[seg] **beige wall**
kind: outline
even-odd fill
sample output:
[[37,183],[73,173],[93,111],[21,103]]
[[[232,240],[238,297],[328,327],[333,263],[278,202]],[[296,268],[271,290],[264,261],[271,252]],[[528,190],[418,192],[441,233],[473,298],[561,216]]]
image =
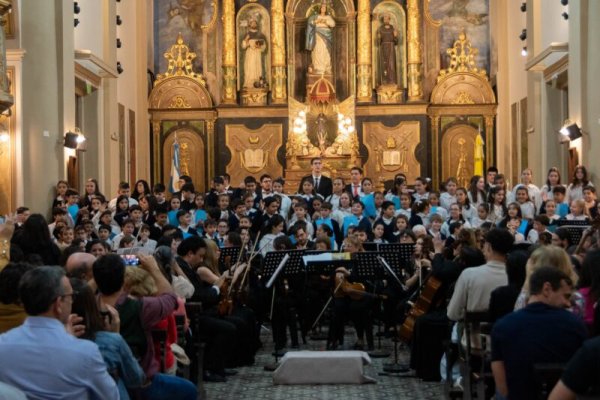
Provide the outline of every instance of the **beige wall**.
[[[118,122],[117,104],[121,103],[136,113],[137,176],[149,177],[149,145],[146,86],[148,9],[153,0],[137,1],[80,0],[81,14],[73,15],[73,0],[51,1],[19,1],[15,3],[16,38],[7,42],[10,64],[17,68],[15,87],[21,101],[17,106],[16,149],[15,161],[18,186],[16,193],[17,203],[46,214],[54,194],[54,186],[57,180],[66,178],[66,165],[69,155],[75,155],[75,151],[64,148],[62,143],[64,132],[75,129],[75,49],[88,50],[111,68],[115,68],[117,60],[122,61],[125,72],[116,79],[104,75],[97,90],[81,99],[82,111],[79,129],[88,134],[87,152],[81,155],[81,182],[90,177],[98,178],[102,190],[109,198],[114,196],[120,177],[119,143],[117,134]],[[117,33],[123,41],[124,47],[117,54],[116,43]],[[123,19],[123,25],[117,27],[115,19],[117,11]],[[75,16],[81,20],[76,29],[73,23]],[[23,52],[23,61],[18,62]]]
[[[117,58],[122,64],[124,71],[119,77],[117,88],[117,101],[125,106],[126,114],[125,122],[126,130],[126,137],[129,138],[129,110],[133,110],[135,114],[136,156],[136,179],[150,179],[150,169],[149,126],[147,108],[147,31],[148,5],[146,1],[123,1],[117,4],[117,13],[123,18],[123,24],[117,27],[117,36],[123,41],[123,47],[117,50]],[[129,149],[129,139],[126,148]]]
[[500,171],[508,176],[512,176],[513,168],[519,168],[511,164],[512,154],[520,144],[513,141],[511,133],[511,104],[519,101],[527,96],[527,74],[525,70],[526,57],[521,56],[521,50],[525,43],[520,40],[518,36],[526,25],[526,14],[520,11],[520,3],[513,0],[491,0],[490,7],[492,22],[492,44],[497,46],[498,71],[496,78],[498,92],[497,139],[496,145],[497,153],[497,165]]
[[596,17],[600,14],[600,2],[593,0],[581,0],[576,2],[570,2],[570,17],[577,23],[570,25],[569,33],[571,40],[570,46],[569,81],[569,118],[580,125],[584,133],[583,138],[571,144],[578,149],[583,163],[589,168],[597,186],[600,182],[600,162],[596,159],[600,151],[600,83],[597,77],[600,70],[600,53],[597,48],[600,41],[600,28]]

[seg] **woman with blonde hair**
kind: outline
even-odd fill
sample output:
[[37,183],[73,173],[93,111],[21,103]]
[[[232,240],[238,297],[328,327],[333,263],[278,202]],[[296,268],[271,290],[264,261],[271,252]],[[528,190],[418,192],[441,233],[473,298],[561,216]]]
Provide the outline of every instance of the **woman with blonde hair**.
[[[159,342],[154,342],[155,348],[155,357],[159,364],[165,366],[165,373],[171,375],[175,375],[177,368],[176,360],[171,348],[172,343],[177,343],[177,328],[174,315],[173,313],[153,326],[153,329],[166,330],[167,334],[165,351],[166,359],[164,360],[161,359],[162,354]],[[142,268],[134,267],[126,267],[124,282],[124,288],[131,296],[139,298],[144,297],[151,297],[156,295],[157,291],[157,286],[152,276]]]
[[[574,285],[576,285],[578,277],[573,267],[568,254],[565,250],[557,246],[551,245],[538,247],[531,255],[526,265],[526,275],[525,282],[515,304],[515,310],[523,308],[527,305],[529,294],[529,278],[539,268],[548,266],[557,268],[570,277]],[[571,311],[578,315],[580,314],[580,301],[574,292],[572,299],[573,304]]]

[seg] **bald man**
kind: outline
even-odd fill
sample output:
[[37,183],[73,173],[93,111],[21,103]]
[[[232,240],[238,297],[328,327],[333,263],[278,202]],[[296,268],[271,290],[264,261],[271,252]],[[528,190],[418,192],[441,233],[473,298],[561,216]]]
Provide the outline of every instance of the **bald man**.
[[92,254],[82,252],[78,252],[69,256],[66,263],[65,268],[67,275],[71,277],[74,277],[88,281],[92,280],[93,278],[92,266],[96,259]]

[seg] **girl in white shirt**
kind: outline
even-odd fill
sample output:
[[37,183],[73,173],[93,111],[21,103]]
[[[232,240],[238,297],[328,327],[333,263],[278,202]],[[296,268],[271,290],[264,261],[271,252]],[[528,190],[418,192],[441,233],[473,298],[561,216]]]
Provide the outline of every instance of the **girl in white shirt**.
[[474,175],[471,179],[468,190],[468,196],[470,203],[476,207],[481,204],[486,202],[485,185],[485,181],[483,177],[478,175]]
[[283,218],[278,214],[276,214],[270,218],[263,230],[264,235],[262,237],[259,243],[259,248],[261,253],[264,257],[269,252],[274,250],[273,241],[279,236],[284,235],[285,223]]
[[487,203],[482,203],[477,206],[477,215],[473,216],[471,220],[471,226],[474,228],[480,228],[483,223],[488,222],[488,220],[490,209],[490,205]]
[[565,186],[561,184],[561,178],[559,170],[555,167],[551,167],[548,172],[546,184],[543,185],[541,189],[541,197],[543,202],[553,198],[553,193],[552,191],[554,187],[559,186]]
[[585,206],[585,202],[582,198],[571,202],[570,205],[570,209],[571,213],[566,216],[566,220],[578,221],[582,221],[589,220],[589,216],[587,214],[587,210]]
[[471,223],[472,218],[476,215],[476,210],[474,206],[470,203],[466,189],[461,187],[457,189],[456,194],[457,202],[461,207],[461,211],[462,215],[466,222]]
[[583,199],[583,188],[586,186],[591,185],[593,186],[588,177],[588,173],[586,167],[580,165],[575,168],[573,180],[569,185],[567,189],[567,194],[566,199],[569,204],[574,200]]
[[489,192],[488,202],[490,205],[490,209],[489,218],[492,223],[497,224],[503,219],[506,215],[507,210],[505,200],[505,190],[500,186],[496,186],[491,188]]
[[458,184],[457,180],[453,177],[449,177],[445,184],[445,190],[440,196],[440,205],[448,211],[451,205],[457,202],[456,191],[457,193]]
[[329,196],[325,200],[331,204],[332,204],[333,210],[336,210],[339,206],[339,200],[341,195],[344,191],[344,181],[343,179],[338,177],[333,180],[333,193]]
[[352,214],[351,207],[351,198],[349,193],[343,192],[340,196],[339,203],[339,207],[331,213],[331,218],[337,221],[340,227],[343,226],[343,222],[345,217]]
[[533,220],[535,216],[536,212],[536,208],[529,196],[529,193],[526,187],[522,185],[517,185],[515,192],[515,201],[519,204],[521,211],[522,217],[529,220]]

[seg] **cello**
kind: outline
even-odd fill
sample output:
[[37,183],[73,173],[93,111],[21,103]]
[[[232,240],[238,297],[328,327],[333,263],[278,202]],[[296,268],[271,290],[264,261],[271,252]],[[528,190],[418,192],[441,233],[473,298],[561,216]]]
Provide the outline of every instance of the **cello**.
[[411,305],[411,309],[407,312],[406,317],[398,333],[400,339],[406,343],[411,342],[413,336],[416,319],[430,311],[432,307],[436,305],[434,302],[437,294],[442,286],[442,282],[432,275],[430,271],[417,292],[419,294],[417,299],[414,303],[410,302],[407,303]]

